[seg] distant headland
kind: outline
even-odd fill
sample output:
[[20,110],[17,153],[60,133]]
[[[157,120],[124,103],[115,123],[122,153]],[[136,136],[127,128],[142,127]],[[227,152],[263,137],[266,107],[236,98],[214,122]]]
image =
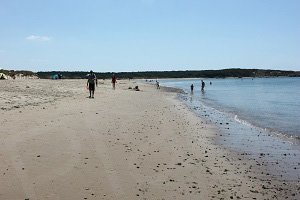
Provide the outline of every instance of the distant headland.
[[[123,79],[145,79],[168,78],[200,78],[198,77],[207,78],[221,78],[234,77],[238,78],[247,77],[279,77],[283,76],[288,77],[300,77],[300,71],[287,71],[281,70],[259,69],[248,69],[232,68],[227,69],[215,70],[196,70],[174,71],[152,71],[130,72],[117,72],[118,78]],[[85,79],[88,72],[82,71],[45,71],[35,72],[23,70],[22,71],[14,70],[8,70],[0,69],[0,73],[4,74],[8,77],[31,77],[43,79],[49,79],[57,74],[64,79]],[[98,77],[104,79],[111,78],[112,72],[95,72]]]

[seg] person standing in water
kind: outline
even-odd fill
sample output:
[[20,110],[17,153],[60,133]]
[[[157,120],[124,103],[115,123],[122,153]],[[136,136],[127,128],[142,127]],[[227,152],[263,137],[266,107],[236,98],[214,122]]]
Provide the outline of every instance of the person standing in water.
[[95,84],[97,87],[97,78],[93,71],[91,69],[89,76],[88,74],[87,86],[89,90],[89,98],[94,98]]
[[204,91],[205,83],[202,79],[201,82],[201,91]]
[[192,83],[190,87],[191,88],[191,92],[193,92],[194,86]]
[[115,85],[117,81],[117,79],[114,73],[112,76],[112,84],[114,91],[115,89]]

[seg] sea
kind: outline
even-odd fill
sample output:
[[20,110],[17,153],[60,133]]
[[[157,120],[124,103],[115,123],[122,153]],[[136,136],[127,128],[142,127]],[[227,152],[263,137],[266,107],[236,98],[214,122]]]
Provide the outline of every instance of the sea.
[[[264,164],[276,175],[293,180],[300,180],[300,77],[276,77],[274,78],[234,78],[214,79],[162,79],[158,80],[161,86],[179,88],[185,92],[178,94],[178,98],[183,102],[194,112],[201,117],[214,124],[220,133],[215,142],[231,150],[244,153],[255,159],[261,159]],[[201,80],[205,82],[204,90],[201,90]],[[191,84],[195,85],[192,92],[191,89]],[[279,171],[281,168],[286,170]]]

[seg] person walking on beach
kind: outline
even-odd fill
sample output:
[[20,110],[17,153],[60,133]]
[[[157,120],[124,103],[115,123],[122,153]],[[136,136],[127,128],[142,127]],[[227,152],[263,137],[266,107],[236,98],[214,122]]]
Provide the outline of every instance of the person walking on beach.
[[194,86],[192,83],[190,87],[191,88],[191,92],[193,92]]
[[91,69],[89,76],[88,74],[87,86],[89,90],[89,98],[94,98],[95,84],[97,87],[97,78],[93,71]]
[[115,85],[117,81],[117,79],[114,73],[112,76],[112,84],[114,91],[115,89]]
[[156,83],[157,89],[160,89],[160,86],[158,81],[156,79]]
[[204,91],[205,83],[202,79],[201,82],[201,91]]

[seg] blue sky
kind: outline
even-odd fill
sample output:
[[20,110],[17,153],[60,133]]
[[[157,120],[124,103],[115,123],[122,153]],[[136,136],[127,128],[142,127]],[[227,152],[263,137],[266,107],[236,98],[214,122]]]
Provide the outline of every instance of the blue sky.
[[294,0],[47,0],[0,0],[0,68],[11,69],[24,69],[36,71],[62,70],[79,71],[87,71],[91,69],[95,71],[114,71],[185,70],[222,69],[231,67],[294,70],[300,70],[300,0]]

